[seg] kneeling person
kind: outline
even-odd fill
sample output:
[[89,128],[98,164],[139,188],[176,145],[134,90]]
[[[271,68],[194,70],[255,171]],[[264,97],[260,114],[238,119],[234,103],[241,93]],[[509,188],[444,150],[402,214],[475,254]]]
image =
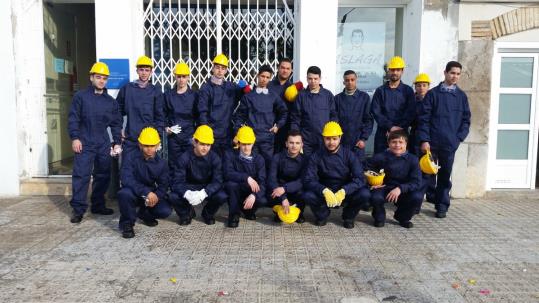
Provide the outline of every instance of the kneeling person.
[[265,198],[265,188],[266,178],[265,159],[260,155],[253,152],[253,146],[255,142],[255,135],[253,129],[247,126],[243,126],[238,130],[237,137],[239,144],[239,151],[229,151],[225,157],[224,166],[225,188],[228,194],[229,213],[228,226],[233,228],[238,227],[240,214],[242,211],[246,219],[251,220],[256,220],[256,209],[261,206],[264,206],[267,202]]
[[[137,216],[143,221],[145,225],[152,227],[158,224],[156,218],[166,218],[171,214],[172,210],[167,199],[167,190],[169,186],[169,179],[168,166],[167,162],[156,154],[160,144],[160,138],[156,128],[148,127],[142,130],[138,139],[140,152],[136,154],[122,167],[121,176],[122,188],[118,193],[118,201],[121,215],[120,216],[119,225],[122,230],[122,236],[125,238],[131,238],[135,236],[133,227],[135,223]],[[135,209],[139,207],[138,213]]]
[[324,142],[324,148],[320,150],[311,156],[304,179],[304,185],[305,189],[304,200],[311,208],[316,218],[316,225],[321,226],[325,225],[330,214],[330,207],[334,207],[344,205],[342,216],[344,228],[353,228],[355,219],[361,207],[369,202],[369,191],[365,183],[363,172],[363,168],[359,159],[350,149],[341,147],[340,140],[343,133],[339,124],[330,120],[324,127],[322,135]]
[[175,164],[176,169],[174,175],[171,195],[171,202],[178,215],[180,225],[189,225],[193,217],[195,217],[195,211],[193,207],[207,200],[207,203],[202,211],[202,216],[205,223],[209,225],[215,224],[214,216],[221,204],[225,203],[227,198],[226,194],[222,188],[223,179],[222,170],[222,162],[218,154],[211,149],[214,142],[213,130],[208,125],[201,125],[196,130],[193,136],[193,148],[183,153]]
[[[268,186],[271,191],[270,195],[274,205],[282,205],[285,214],[288,214],[290,205],[295,204],[301,211],[301,212],[296,222],[301,223],[305,221],[303,214],[304,204],[301,198],[303,186],[302,183],[302,177],[306,164],[306,157],[300,153],[303,145],[301,133],[296,130],[291,130],[288,134],[286,142],[286,150],[274,155],[271,164],[268,177]],[[276,214],[275,221],[280,222]]]
[[374,155],[368,162],[367,166],[370,170],[377,171],[383,169],[385,174],[384,185],[372,186],[371,199],[371,204],[373,208],[372,214],[375,227],[383,227],[385,222],[386,215],[384,205],[385,201],[397,204],[397,209],[394,215],[394,219],[398,221],[400,225],[406,228],[414,227],[411,221],[416,209],[420,204],[423,198],[421,187],[421,174],[417,157],[407,151],[408,134],[403,130],[398,130],[389,133],[388,142],[389,148],[385,151]]

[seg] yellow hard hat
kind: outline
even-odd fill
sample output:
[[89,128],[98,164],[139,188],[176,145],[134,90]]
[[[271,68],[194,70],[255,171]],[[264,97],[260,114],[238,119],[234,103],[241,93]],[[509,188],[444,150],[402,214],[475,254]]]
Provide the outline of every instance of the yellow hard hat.
[[426,174],[437,174],[438,171],[440,167],[437,164],[433,159],[430,150],[428,150],[426,154],[421,157],[419,161],[419,165],[422,172]]
[[286,88],[284,95],[285,99],[289,102],[294,102],[298,94],[298,91],[295,85],[293,84]]
[[211,127],[207,125],[200,125],[196,130],[193,135],[193,138],[204,144],[213,144],[214,140],[213,131]]
[[152,59],[146,56],[142,56],[140,57],[139,57],[136,63],[136,65],[137,67],[142,66],[149,66],[153,68],[154,66]]
[[387,66],[388,69],[404,69],[405,67],[405,62],[403,58],[399,56],[395,56],[391,58],[388,63]]
[[101,62],[97,62],[95,63],[94,63],[89,73],[90,74],[100,74],[108,76],[110,75],[109,69],[107,65],[105,63]]
[[287,214],[285,213],[283,208],[282,205],[274,205],[272,209],[278,216],[281,221],[287,224],[291,224],[295,222],[298,218],[301,212],[299,208],[293,205],[289,207],[289,213]]
[[430,77],[425,73],[421,73],[417,75],[413,83],[431,83]]
[[333,121],[330,121],[326,123],[323,129],[322,136],[327,137],[331,137],[344,135],[341,127],[338,123]]
[[248,126],[243,126],[239,128],[239,129],[236,136],[238,140],[238,142],[245,144],[254,144],[256,140],[256,138],[254,132],[252,128]]
[[382,169],[380,173],[378,173],[371,171],[366,171],[364,174],[367,180],[367,183],[371,186],[375,186],[382,185],[385,175],[385,174]]
[[174,69],[174,74],[177,75],[190,75],[190,69],[188,65],[184,62],[180,62],[178,63],[177,63]]
[[138,138],[138,142],[143,145],[156,145],[160,143],[160,138],[158,133],[156,129],[152,127],[145,127],[141,132]]
[[216,55],[212,62],[215,64],[223,65],[224,66],[228,67],[228,58],[223,54],[219,54],[217,55]]

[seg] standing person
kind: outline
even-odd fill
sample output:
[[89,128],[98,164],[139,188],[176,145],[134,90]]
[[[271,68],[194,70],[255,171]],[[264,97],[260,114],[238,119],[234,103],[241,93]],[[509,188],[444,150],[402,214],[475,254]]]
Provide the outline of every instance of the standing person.
[[367,205],[370,198],[370,194],[365,182],[362,165],[357,156],[348,148],[343,148],[340,144],[341,137],[343,133],[339,124],[333,121],[329,121],[324,127],[322,134],[324,143],[324,147],[320,149],[310,157],[306,172],[304,178],[304,185],[305,189],[304,200],[311,208],[316,218],[316,226],[325,226],[330,213],[330,208],[338,206],[345,205],[342,213],[343,225],[346,228],[353,228],[355,219],[361,207]]
[[[271,199],[273,205],[282,205],[285,214],[289,213],[290,206],[294,204],[299,208],[301,212],[296,222],[301,223],[305,222],[303,214],[305,205],[302,198],[303,190],[302,178],[307,164],[306,157],[301,152],[303,145],[301,133],[296,130],[289,131],[285,150],[274,155],[270,165],[268,177],[268,195]],[[275,218],[276,222],[278,218],[276,214]]]
[[174,73],[176,78],[176,84],[172,89],[165,93],[164,97],[166,121],[166,132],[168,136],[168,160],[172,176],[174,170],[173,165],[185,151],[192,149],[192,138],[195,130],[196,120],[198,116],[197,106],[198,94],[192,90],[188,85],[190,73],[190,68],[186,63],[181,62],[175,65]]
[[179,225],[189,225],[196,214],[193,207],[207,200],[207,203],[202,211],[202,218],[207,225],[215,224],[214,214],[218,211],[219,207],[227,201],[227,196],[223,188],[223,182],[222,161],[218,154],[211,149],[214,142],[213,130],[208,125],[201,125],[196,130],[192,138],[193,142],[192,148],[185,152],[176,161],[175,166],[176,168],[171,186],[171,202],[179,218]]
[[148,56],[140,56],[136,63],[136,70],[138,77],[135,81],[128,83],[121,88],[116,99],[119,104],[121,115],[127,117],[126,125],[123,133],[124,137],[122,166],[129,161],[129,158],[132,153],[139,154],[138,137],[142,129],[146,127],[154,127],[160,135],[164,131],[165,119],[163,111],[163,95],[160,88],[152,84],[150,80],[153,68],[153,62]]
[[383,168],[385,175],[383,185],[378,185],[372,186],[371,197],[372,214],[375,227],[383,227],[386,219],[386,214],[384,204],[387,202],[394,203],[398,206],[393,218],[403,227],[408,228],[414,227],[411,220],[418,206],[422,202],[423,196],[421,189],[421,174],[417,157],[407,151],[408,134],[403,130],[397,130],[389,133],[388,140],[389,147],[384,151],[373,156],[367,163],[368,169],[378,172]]
[[341,144],[351,149],[356,152],[361,162],[364,163],[365,159],[365,150],[366,142],[371,134],[373,126],[373,120],[369,110],[369,106],[370,98],[368,94],[362,91],[357,88],[357,74],[351,70],[346,70],[343,76],[343,83],[345,87],[343,91],[335,96],[335,104],[340,124],[344,133],[341,140]]
[[[291,59],[287,58],[282,58],[279,62],[278,66],[277,75],[268,83],[268,87],[269,91],[275,94],[281,98],[287,107],[287,111],[289,114],[292,110],[292,102],[287,102],[284,96],[284,92],[288,86],[292,85],[291,76],[293,72]],[[290,116],[288,115],[285,125],[279,129],[275,138],[275,151],[279,152],[283,150],[287,139],[287,135],[290,128]]]
[[168,200],[167,192],[169,185],[169,177],[168,166],[165,160],[159,157],[157,153],[160,143],[160,137],[156,129],[152,127],[147,127],[142,130],[138,138],[139,152],[132,155],[129,162],[122,167],[122,188],[118,193],[118,201],[120,212],[119,226],[122,231],[123,238],[132,238],[135,236],[134,227],[137,217],[142,220],[145,225],[152,227],[158,225],[157,218],[166,218],[171,214],[172,210]]
[[[75,94],[72,101],[68,119],[68,130],[72,143],[72,149],[75,154],[72,178],[72,189],[73,193],[70,204],[73,209],[70,223],[80,223],[88,207],[87,198],[90,176],[93,176],[91,202],[91,212],[95,214],[108,215],[113,214],[113,210],[106,207],[104,195],[110,183],[111,155],[120,153],[122,119],[119,112],[116,100],[109,95],[105,87],[110,74],[107,64],[98,61],[92,67],[89,73],[91,85]],[[106,128],[110,127],[112,138],[112,145]]]
[[223,54],[218,54],[213,60],[212,74],[208,80],[202,85],[199,91],[199,100],[198,104],[199,120],[199,125],[208,125],[214,130],[215,142],[213,148],[222,158],[224,155],[224,151],[228,149],[232,146],[232,115],[241,97],[241,87],[225,79],[225,76],[228,71],[228,58]]
[[321,79],[321,69],[316,66],[312,66],[307,69],[307,77],[308,87],[300,92],[293,104],[293,108],[291,114],[291,129],[300,130],[302,135],[304,145],[303,150],[304,154],[308,156],[317,151],[322,145],[322,130],[325,124],[330,121],[338,121],[333,94],[328,90],[322,87],[320,83]]
[[266,168],[269,168],[274,152],[274,142],[275,136],[279,129],[285,126],[288,113],[283,100],[269,91],[267,85],[271,78],[273,71],[269,65],[262,65],[259,69],[257,77],[257,84],[256,89],[243,96],[233,118],[236,133],[242,124],[252,127],[257,138],[255,146],[256,151],[266,160]]
[[238,227],[240,214],[242,212],[247,220],[256,220],[256,210],[260,207],[266,205],[267,201],[265,197],[266,177],[266,171],[264,158],[253,151],[253,146],[256,140],[254,132],[252,128],[248,126],[243,126],[238,130],[237,137],[239,144],[238,150],[231,150],[227,151],[224,162],[224,168],[225,188],[229,197],[229,208],[228,227],[234,228]]
[[[471,115],[467,95],[457,86],[462,70],[462,66],[459,62],[451,61],[446,64],[444,72],[444,81],[429,91],[422,102],[418,123],[418,136],[421,143],[421,152],[426,153],[429,149],[438,160],[441,167],[438,171],[435,194],[436,218],[445,218],[450,205],[450,198],[449,194],[452,184],[450,180],[454,159],[455,152],[468,135],[469,131]],[[432,174],[431,179],[437,176]]]
[[377,129],[375,134],[374,147],[374,154],[384,151],[387,147],[387,136],[389,132],[401,129],[407,130],[415,116],[415,99],[413,89],[406,84],[402,83],[401,79],[405,65],[404,61],[401,57],[397,56],[390,59],[387,65],[389,81],[381,86],[377,88],[373,96],[371,107],[371,114],[377,123]]

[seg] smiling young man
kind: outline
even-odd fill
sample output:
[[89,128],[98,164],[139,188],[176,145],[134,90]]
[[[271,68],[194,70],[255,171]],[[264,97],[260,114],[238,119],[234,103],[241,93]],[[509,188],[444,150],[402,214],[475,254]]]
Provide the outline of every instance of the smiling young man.
[[105,87],[110,73],[107,65],[101,62],[96,62],[90,70],[90,86],[77,92],[74,96],[68,118],[68,130],[72,143],[72,149],[74,153],[74,164],[72,178],[72,188],[73,194],[70,202],[73,212],[70,221],[74,223],[80,223],[88,207],[87,194],[91,176],[93,175],[92,193],[91,200],[91,212],[95,214],[108,215],[113,213],[112,209],[106,208],[104,195],[109,185],[110,179],[111,157],[110,151],[111,147],[111,141],[106,129],[110,127],[113,141],[112,145],[114,151],[120,151],[122,119],[118,109],[118,103],[107,92]]
[[[462,66],[459,62],[453,61],[448,62],[444,71],[444,81],[429,91],[422,102],[420,113],[418,119],[418,136],[421,143],[421,150],[424,154],[429,149],[438,160],[440,167],[437,177],[434,201],[435,205],[437,218],[445,218],[450,205],[450,198],[449,194],[452,184],[450,180],[454,159],[455,153],[462,141],[463,143],[469,132],[471,115],[467,95],[457,86],[462,70]],[[436,178],[436,175],[432,175],[431,178]]]
[[[291,85],[292,85],[291,77],[293,70],[292,61],[288,58],[284,58],[279,61],[277,73],[273,80],[268,83],[268,87],[269,91],[280,97],[281,99],[287,107],[288,114],[292,111],[293,102],[287,102],[284,96],[285,89]],[[285,142],[287,139],[287,135],[290,128],[290,114],[288,116],[285,125],[279,129],[276,135],[275,140],[275,151],[279,152],[283,150],[285,146]]]

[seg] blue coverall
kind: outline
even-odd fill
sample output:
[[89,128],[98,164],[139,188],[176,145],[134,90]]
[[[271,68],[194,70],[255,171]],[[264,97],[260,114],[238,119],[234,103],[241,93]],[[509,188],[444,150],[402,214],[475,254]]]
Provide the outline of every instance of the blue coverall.
[[304,178],[304,200],[311,208],[318,222],[319,221],[325,221],[330,214],[330,210],[323,195],[323,191],[326,187],[335,193],[341,189],[345,190],[346,196],[343,202],[344,207],[342,217],[343,221],[353,221],[357,215],[361,207],[365,205],[369,202],[370,194],[365,182],[362,165],[358,158],[350,149],[340,146],[338,150],[334,153],[330,152],[325,148],[320,149],[315,153],[311,155]]
[[[441,167],[438,172],[435,196],[435,207],[438,213],[446,213],[450,205],[450,199],[449,195],[452,185],[450,180],[455,153],[462,141],[463,143],[469,132],[471,114],[467,96],[461,89],[455,86],[455,89],[446,89],[442,83],[429,91],[422,102],[418,123],[418,130],[417,132],[420,142],[429,142],[433,154],[438,160]],[[431,178],[437,177],[432,174]]]
[[204,189],[208,196],[206,199],[207,203],[202,211],[202,217],[207,220],[213,219],[220,206],[227,202],[227,196],[223,187],[222,161],[218,154],[212,150],[205,156],[197,156],[194,152],[193,147],[182,154],[176,161],[175,165],[176,169],[174,175],[170,196],[171,202],[180,219],[186,219],[190,216],[193,209],[189,202],[184,197],[186,190],[197,191]]
[[300,130],[302,135],[304,144],[303,149],[304,154],[308,156],[317,151],[322,145],[322,131],[325,124],[330,121],[334,121],[338,122],[338,118],[335,106],[334,97],[332,93],[321,86],[318,93],[311,93],[308,88],[300,91],[293,105],[293,109],[291,113],[291,129]]
[[163,133],[165,124],[164,108],[163,99],[163,95],[160,88],[150,83],[144,88],[140,87],[136,82],[130,82],[123,86],[120,90],[116,99],[118,102],[122,116],[127,116],[126,126],[124,131],[125,139],[123,143],[122,166],[129,161],[130,155],[139,153],[138,141],[138,137],[142,129],[146,127],[154,127],[160,135]]
[[373,207],[372,216],[376,222],[385,222],[386,214],[384,204],[386,201],[386,197],[390,191],[397,187],[402,191],[397,201],[397,208],[394,217],[397,221],[404,223],[410,221],[414,214],[417,208],[421,203],[423,198],[423,194],[421,190],[421,172],[419,168],[418,159],[416,156],[408,152],[398,156],[388,149],[383,152],[374,155],[371,159],[367,161],[367,168],[377,172],[383,169],[385,174],[384,181],[385,187],[371,190],[371,206]]
[[281,85],[278,76],[275,76],[273,80],[268,83],[268,87],[269,91],[280,97],[283,101],[287,108],[288,115],[284,126],[279,129],[275,137],[275,152],[280,152],[285,148],[285,144],[287,137],[287,135],[290,129],[290,114],[292,110],[293,104],[294,103],[286,101],[284,94],[286,88],[293,84],[290,78],[285,83]]
[[104,195],[109,185],[110,179],[111,158],[110,154],[111,142],[107,129],[110,126],[113,144],[121,144],[121,134],[122,120],[116,100],[107,93],[106,89],[100,94],[96,94],[94,86],[90,86],[77,92],[73,98],[68,118],[68,130],[71,140],[79,139],[82,144],[82,152],[74,154],[74,164],[72,176],[72,187],[73,195],[70,203],[76,216],[84,214],[88,206],[86,199],[91,175],[93,176],[91,201],[91,210],[96,213],[105,208],[105,199]]
[[192,149],[192,137],[194,133],[198,116],[197,104],[198,100],[198,94],[189,88],[184,93],[180,94],[177,93],[176,87],[174,87],[164,94],[164,101],[166,121],[166,126],[169,127],[176,125],[181,126],[181,131],[178,135],[173,133],[168,136],[168,160],[170,169],[172,170],[171,175],[174,173],[174,165],[185,151]]
[[[302,198],[303,188],[302,178],[308,163],[306,156],[300,154],[295,157],[290,157],[287,150],[275,154],[272,160],[268,175],[268,179],[267,183],[268,187],[268,200],[272,201],[272,205],[281,205],[283,200],[288,199],[290,205],[296,204],[300,208],[303,213],[305,203]],[[278,187],[282,187],[285,189],[285,193],[279,197],[272,199],[271,196],[272,191]]]
[[401,82],[398,87],[394,89],[390,88],[388,83],[377,88],[373,96],[371,107],[371,114],[377,123],[377,129],[375,134],[374,149],[375,154],[382,152],[387,148],[387,132],[394,126],[400,127],[406,131],[416,116],[415,110],[416,106],[415,95],[413,89],[409,86]]
[[[168,217],[172,211],[168,198],[167,192],[169,185],[169,176],[168,165],[166,161],[157,155],[153,158],[145,159],[141,150],[137,154],[133,154],[128,163],[125,163],[121,169],[121,177],[122,187],[117,195],[120,212],[119,226],[121,230],[127,225],[134,225],[137,217],[143,220],[150,220]],[[151,192],[155,193],[159,199],[158,203],[152,207],[145,206],[145,197]],[[138,214],[136,208],[139,207]]]
[[254,90],[249,93],[244,95],[240,101],[240,103],[234,114],[234,134],[243,125],[247,125],[253,128],[256,137],[255,150],[259,154],[266,160],[266,168],[269,168],[270,163],[274,153],[274,140],[275,134],[269,130],[276,124],[279,129],[285,125],[287,118],[287,109],[283,101],[276,95],[270,92],[266,94],[257,92]]
[[[229,208],[229,219],[235,216],[239,216],[241,211],[246,215],[255,214],[257,208],[267,205],[266,193],[265,189],[266,185],[266,176],[265,161],[263,157],[255,152],[251,154],[252,159],[246,159],[240,155],[240,151],[230,150],[225,154],[224,167],[225,188],[229,198],[228,202]],[[250,210],[243,209],[243,202],[249,194],[254,194],[256,199],[253,208]],[[258,183],[260,190],[258,193],[253,193],[247,181],[249,176]]]
[[232,143],[232,118],[233,112],[237,106],[242,94],[241,89],[234,83],[224,80],[221,85],[213,84],[209,78],[201,87],[198,93],[199,95],[198,107],[199,117],[199,125],[208,125],[213,129],[215,141],[212,147],[214,151],[218,153],[223,159],[225,150],[231,149]]
[[362,163],[365,161],[365,148],[361,149],[355,145],[360,140],[367,141],[372,132],[373,126],[373,119],[369,111],[369,106],[370,98],[368,94],[358,89],[351,95],[347,95],[345,91],[338,94],[334,98],[340,126],[341,126],[344,133],[341,138],[341,144],[352,149],[358,155],[359,159]]

